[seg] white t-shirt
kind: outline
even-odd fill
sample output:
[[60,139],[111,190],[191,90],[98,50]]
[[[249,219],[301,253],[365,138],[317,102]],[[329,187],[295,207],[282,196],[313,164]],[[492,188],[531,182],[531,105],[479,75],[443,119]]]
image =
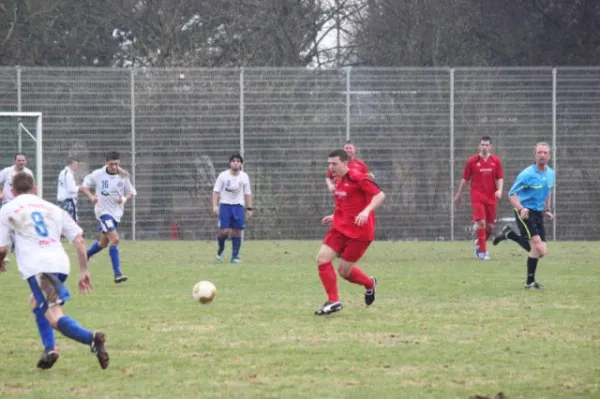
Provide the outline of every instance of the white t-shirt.
[[57,201],[63,201],[67,199],[77,200],[78,188],[73,171],[67,165],[60,173],[58,177],[57,196]]
[[68,274],[70,270],[70,262],[61,242],[61,235],[63,235],[71,242],[83,231],[63,209],[32,194],[21,194],[0,209],[0,247],[10,246],[14,239],[17,264],[22,277],[26,279],[38,273],[59,273]]
[[238,175],[233,175],[229,169],[219,174],[214,187],[213,191],[220,194],[219,204],[236,204],[245,205],[245,195],[251,195],[251,187],[249,177],[244,171],[239,171]]
[[119,174],[108,174],[105,167],[104,167],[94,171],[85,177],[83,182],[83,186],[89,188],[94,188],[98,200],[94,209],[97,220],[103,215],[109,215],[113,217],[116,222],[119,222],[124,212],[124,204],[116,202],[118,199],[128,194],[138,195],[128,176]]
[[[3,192],[4,196],[1,204],[6,204],[14,198],[12,191],[12,182],[14,175],[18,173],[14,165],[4,168],[0,173],[0,183],[3,187]],[[23,172],[30,174],[33,178],[33,173],[29,168],[24,167]]]

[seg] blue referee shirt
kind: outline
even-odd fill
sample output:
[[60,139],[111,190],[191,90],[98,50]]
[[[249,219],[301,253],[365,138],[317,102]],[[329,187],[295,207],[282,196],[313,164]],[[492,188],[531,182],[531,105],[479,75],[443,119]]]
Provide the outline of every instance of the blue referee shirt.
[[510,190],[508,196],[517,195],[522,206],[529,209],[540,211],[544,211],[545,202],[555,184],[555,171],[547,165],[545,171],[540,171],[536,168],[535,163],[525,169],[518,175],[516,180]]

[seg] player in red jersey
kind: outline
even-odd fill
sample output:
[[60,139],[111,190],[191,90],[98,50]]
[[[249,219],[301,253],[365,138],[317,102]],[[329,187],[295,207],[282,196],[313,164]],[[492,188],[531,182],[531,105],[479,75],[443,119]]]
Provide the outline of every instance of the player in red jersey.
[[[370,174],[369,170],[365,162],[360,159],[355,157],[356,149],[351,140],[347,140],[344,145],[343,149],[347,153],[348,157],[348,169],[355,169],[362,173],[366,174]],[[335,190],[335,179],[332,171],[329,169],[327,173],[326,182],[329,192],[333,193]],[[373,177],[372,173],[370,177]]]
[[459,187],[454,199],[456,206],[460,207],[462,200],[462,194],[469,180],[471,181],[471,201],[473,216],[473,221],[477,223],[477,241],[475,251],[476,257],[482,260],[489,260],[486,244],[487,239],[492,235],[497,211],[497,201],[501,198],[503,189],[503,174],[502,163],[499,157],[491,153],[492,147],[492,142],[490,136],[483,136],[480,141],[479,148],[479,153],[469,158],[467,161]]
[[334,213],[323,218],[322,223],[326,225],[332,224],[317,255],[318,272],[328,298],[328,300],[314,313],[318,315],[326,315],[342,310],[343,306],[339,300],[336,275],[332,261],[338,254],[341,258],[338,268],[340,276],[352,283],[364,286],[366,290],[365,295],[365,302],[368,307],[375,301],[376,278],[368,276],[356,266],[357,261],[363,256],[375,236],[375,210],[384,201],[385,195],[369,175],[348,167],[348,154],[342,149],[329,153],[328,162],[329,169],[335,178],[335,209]]

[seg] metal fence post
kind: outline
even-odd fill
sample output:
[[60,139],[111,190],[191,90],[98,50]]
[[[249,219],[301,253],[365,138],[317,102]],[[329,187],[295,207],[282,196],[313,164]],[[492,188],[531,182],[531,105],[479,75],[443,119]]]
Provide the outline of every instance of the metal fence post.
[[449,122],[450,132],[450,183],[451,186],[450,189],[451,194],[450,199],[450,240],[454,242],[454,221],[455,217],[454,204],[454,188],[455,184],[454,171],[455,158],[454,137],[454,75],[455,70],[452,67],[450,70],[450,98],[449,104],[450,118]]
[[[136,146],[135,115],[135,68],[130,69],[130,91],[131,113],[130,117],[131,119],[131,166],[133,185],[136,181]],[[137,222],[136,213],[137,210],[136,205],[136,196],[133,196],[132,201],[132,240],[136,241],[136,220]]]
[[240,115],[240,153],[243,157],[245,148],[244,143],[244,71],[244,67],[240,67],[240,77],[239,81],[240,93],[239,107]]
[[[557,107],[557,69],[553,67],[552,74],[552,152],[553,166],[556,174],[557,170],[557,145],[556,141],[557,129],[556,121]],[[554,208],[552,225],[552,229],[553,241],[556,241],[556,213],[557,209],[556,198],[556,183],[555,187],[552,191],[552,204]]]
[[346,76],[346,140],[350,140],[350,128],[351,126],[350,121],[351,103],[350,105],[351,100],[350,91],[351,86],[350,81],[351,67],[347,67],[345,68]]
[[[22,80],[21,67],[17,65],[16,69],[17,79],[17,111],[22,113]],[[17,129],[18,137],[18,152],[22,152],[22,135],[21,118],[18,118],[18,131]]]

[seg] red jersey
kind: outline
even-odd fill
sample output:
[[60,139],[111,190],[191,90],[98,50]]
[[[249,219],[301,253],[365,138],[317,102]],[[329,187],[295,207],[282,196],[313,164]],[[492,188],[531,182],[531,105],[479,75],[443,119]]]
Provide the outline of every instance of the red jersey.
[[[363,160],[356,158],[352,158],[348,163],[348,168],[351,169],[355,169],[361,173],[366,174],[370,173],[366,164]],[[327,178],[332,179],[333,175],[331,171],[329,169],[327,173]]]
[[371,212],[365,224],[359,227],[355,222],[355,218],[371,201],[373,196],[382,191],[379,188],[369,175],[360,172],[355,169],[350,169],[347,174],[340,179],[336,179],[334,199],[335,197],[335,209],[333,217],[333,228],[349,238],[365,241],[373,241],[375,234],[375,213]]
[[496,184],[497,179],[503,178],[503,174],[502,163],[499,157],[491,153],[487,160],[477,154],[468,159],[464,170],[462,178],[466,180],[471,180],[471,202],[496,203],[495,192],[497,191]]

